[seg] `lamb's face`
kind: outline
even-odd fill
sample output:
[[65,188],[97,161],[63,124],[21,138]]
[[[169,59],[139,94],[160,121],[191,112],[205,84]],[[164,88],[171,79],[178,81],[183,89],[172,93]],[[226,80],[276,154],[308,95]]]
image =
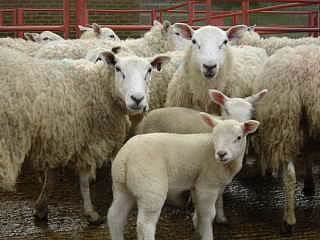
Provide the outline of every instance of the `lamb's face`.
[[28,40],[43,44],[53,41],[62,40],[64,39],[60,36],[52,32],[48,31],[45,31],[41,33],[24,33],[24,37]]
[[192,59],[196,64],[204,78],[209,80],[214,78],[217,74],[224,62],[225,57],[225,53],[227,46],[228,41],[228,37],[226,32],[216,27],[210,26],[206,26],[194,31],[191,42],[192,42]]
[[115,90],[118,98],[119,98],[125,103],[127,110],[131,113],[139,113],[148,111],[149,90],[148,86],[151,79],[151,74],[154,69],[161,70],[162,64],[168,62],[170,58],[165,56],[158,56],[150,60],[150,59],[133,56],[119,58],[115,56],[112,52],[107,51],[107,52],[100,53],[99,58],[104,61],[108,64],[113,66],[115,73],[114,77],[115,79]]
[[201,113],[201,117],[207,124],[213,128],[212,135],[212,142],[214,151],[215,159],[224,163],[224,164],[240,158],[244,154],[246,145],[246,136],[251,133],[255,132],[258,127],[259,122],[252,120],[246,121],[241,123],[235,120],[228,120],[220,121],[216,120],[209,115],[205,113]]
[[[110,40],[118,41],[120,39],[114,31],[110,28],[106,27],[102,27],[95,23],[91,24],[93,25],[84,26],[80,25],[78,26],[79,28],[83,33],[82,35],[85,35],[86,32],[90,32],[95,33],[95,37],[99,39]],[[82,38],[86,38],[87,37],[82,36]]]
[[99,40],[100,39],[110,40],[119,41],[120,39],[117,35],[112,29],[108,28],[101,28],[101,31],[99,35],[98,36]]

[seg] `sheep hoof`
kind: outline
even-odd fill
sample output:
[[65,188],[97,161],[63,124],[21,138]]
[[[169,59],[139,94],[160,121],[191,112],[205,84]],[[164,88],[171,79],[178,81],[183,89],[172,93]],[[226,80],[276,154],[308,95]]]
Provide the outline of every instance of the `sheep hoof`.
[[281,234],[288,235],[292,235],[294,230],[294,225],[288,224],[288,223],[284,221],[281,228]]
[[315,186],[313,182],[304,182],[304,186],[303,191],[305,196],[313,196],[315,193]]
[[33,214],[36,219],[42,221],[47,221],[48,219],[48,208],[47,204],[36,204],[34,214]]
[[218,217],[220,218],[216,217],[215,221],[217,224],[221,224],[225,225],[229,224],[228,219],[224,216],[222,217]]
[[85,213],[85,217],[86,217],[89,223],[90,224],[95,225],[99,225],[103,223],[104,223],[105,219],[100,216],[96,211],[90,211],[92,212]]

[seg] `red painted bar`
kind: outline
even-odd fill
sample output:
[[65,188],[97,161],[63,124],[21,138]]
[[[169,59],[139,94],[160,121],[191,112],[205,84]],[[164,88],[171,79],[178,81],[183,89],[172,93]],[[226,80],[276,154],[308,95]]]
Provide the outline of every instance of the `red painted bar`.
[[[22,8],[17,8],[17,25],[22,26],[24,25],[24,9]],[[17,33],[17,37],[23,38],[21,37],[23,37],[23,33],[22,31],[18,31]]]
[[63,25],[64,31],[64,38],[67,39],[69,38],[70,19],[70,9],[69,0],[63,0],[63,15],[64,27]]

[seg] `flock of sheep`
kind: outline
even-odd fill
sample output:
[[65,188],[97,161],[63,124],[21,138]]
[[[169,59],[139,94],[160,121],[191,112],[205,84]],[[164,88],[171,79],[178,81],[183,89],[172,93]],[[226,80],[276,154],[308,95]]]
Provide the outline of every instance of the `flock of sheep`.
[[[95,210],[90,198],[90,181],[95,179],[97,169],[108,160],[112,160],[113,201],[107,216],[109,229],[113,240],[124,240],[123,233],[129,212],[136,204],[138,208],[137,225],[138,239],[151,240],[155,238],[156,224],[165,201],[177,206],[184,206],[190,200],[183,197],[188,190],[194,206],[193,224],[199,237],[204,240],[213,240],[212,221],[224,223],[228,220],[224,214],[222,197],[224,188],[242,168],[244,155],[249,151],[255,151],[263,175],[270,168],[275,176],[281,169],[285,196],[283,220],[283,231],[291,231],[296,222],[295,213],[295,196],[296,180],[294,163],[309,141],[320,135],[320,101],[316,90],[320,85],[320,39],[309,37],[297,39],[271,37],[264,39],[251,28],[244,25],[235,26],[226,31],[213,26],[204,26],[194,30],[186,24],[155,21],[153,27],[142,38],[122,40],[109,28],[103,28],[96,24],[87,27],[79,26],[83,33],[80,39],[66,40],[48,31],[38,34],[24,34],[28,40],[7,38],[0,39],[0,187],[4,190],[14,190],[17,178],[24,162],[29,162],[41,177],[42,188],[35,205],[35,216],[42,220],[48,217],[47,195],[52,170],[59,167],[71,167],[79,174],[84,213],[90,223],[100,223],[103,219]],[[313,194],[312,161],[306,161],[305,194]],[[246,136],[255,132],[250,141],[251,148],[247,147]]]

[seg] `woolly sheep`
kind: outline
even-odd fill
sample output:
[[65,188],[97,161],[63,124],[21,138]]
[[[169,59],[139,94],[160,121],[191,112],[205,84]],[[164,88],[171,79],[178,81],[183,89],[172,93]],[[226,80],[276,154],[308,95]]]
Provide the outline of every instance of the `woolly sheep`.
[[13,49],[20,52],[24,53],[30,56],[34,56],[39,49],[42,45],[40,43],[32,41],[27,41],[23,39],[19,38],[12,38],[8,37],[6,38],[0,38],[0,47],[4,47]]
[[287,46],[292,47],[298,46],[301,45],[313,44],[320,45],[320,38],[310,37],[305,37],[294,39],[295,38],[281,37],[274,37],[262,38],[258,33],[254,31],[254,27],[249,27],[245,25],[239,25],[243,28],[239,27],[238,29],[238,33],[237,33],[239,37],[234,41],[234,44],[239,45],[248,45],[265,49],[268,55],[270,55],[274,54],[277,50]]
[[80,38],[83,39],[102,39],[119,41],[120,39],[114,31],[110,28],[106,27],[102,27],[95,23],[91,24],[93,25],[84,26],[80,25],[78,26],[80,30],[82,33]]
[[51,41],[64,40],[61,36],[50,31],[45,31],[41,33],[30,33],[28,32],[24,33],[24,36],[27,40],[40,43],[46,43]]
[[129,126],[128,115],[148,111],[148,85],[152,68],[161,68],[161,64],[169,59],[160,56],[150,60],[133,56],[119,58],[109,51],[101,53],[101,60],[94,64],[84,60],[70,60],[54,61],[32,58],[10,49],[0,47],[0,84],[1,90],[0,97],[2,105],[0,112],[0,122],[2,126],[0,148],[0,187],[6,190],[13,189],[22,164],[26,158],[31,161],[34,168],[42,173],[44,181],[42,190],[36,204],[35,216],[43,220],[47,215],[47,170],[61,166],[71,165],[79,173],[81,194],[84,202],[84,212],[90,222],[99,222],[100,219],[91,202],[89,184],[89,180],[95,178],[96,168],[100,167],[106,159],[112,158],[124,142]]
[[179,29],[175,25],[171,25],[168,21],[164,21],[163,26],[160,22],[155,21],[153,26],[150,31],[146,32],[143,38],[135,39],[130,39],[123,41],[97,40],[85,40],[81,39],[73,40],[68,40],[61,42],[54,43],[50,43],[40,49],[36,55],[37,58],[56,59],[70,58],[75,59],[84,58],[87,54],[89,50],[102,47],[106,47],[110,48],[116,46],[121,46],[123,50],[128,49],[138,56],[143,57],[150,57],[160,53],[164,53],[175,49],[175,45],[173,37],[174,35],[173,29]]
[[213,26],[206,26],[194,31],[190,27],[185,27],[185,32],[184,37],[192,38],[192,45],[186,51],[182,64],[175,73],[168,87],[166,106],[170,107],[177,106],[193,108],[203,111],[207,111],[211,112],[208,105],[208,96],[207,92],[209,88],[214,88],[225,92],[232,97],[236,96],[239,97],[247,96],[252,94],[252,83],[267,58],[266,52],[262,49],[251,47],[232,47],[228,45],[228,41],[236,37],[237,27],[230,28],[227,32]]
[[[304,146],[308,143],[310,139],[315,139],[319,136],[320,130],[320,104],[318,92],[318,87],[320,84],[320,47],[315,45],[304,45],[293,48],[287,47],[279,50],[267,60],[257,82],[256,89],[263,88],[272,89],[272,93],[265,97],[262,104],[257,107],[256,112],[256,119],[262,122],[257,138],[254,142],[258,144],[259,159],[263,167],[263,172],[269,165],[277,173],[280,168],[282,168],[283,186],[286,202],[284,208],[284,231],[292,231],[292,226],[296,223],[295,212],[295,196],[296,180],[294,163]],[[311,189],[304,189],[306,193],[313,190],[312,167],[307,163],[305,184],[305,188],[311,185]]]
[[201,113],[202,118],[213,129],[212,133],[194,134],[181,134],[157,133],[138,135],[130,139],[120,150],[112,164],[113,196],[113,201],[107,215],[109,228],[112,240],[123,240],[123,232],[129,212],[136,203],[138,207],[137,228],[138,240],[154,240],[157,222],[168,193],[180,193],[186,190],[191,190],[193,200],[198,221],[194,221],[196,230],[203,240],[213,240],[212,222],[216,212],[215,203],[220,192],[226,184],[230,183],[234,176],[240,171],[245,150],[247,134],[252,133],[257,129],[259,122],[252,120],[241,123],[234,120],[227,120],[219,122],[206,113]]

